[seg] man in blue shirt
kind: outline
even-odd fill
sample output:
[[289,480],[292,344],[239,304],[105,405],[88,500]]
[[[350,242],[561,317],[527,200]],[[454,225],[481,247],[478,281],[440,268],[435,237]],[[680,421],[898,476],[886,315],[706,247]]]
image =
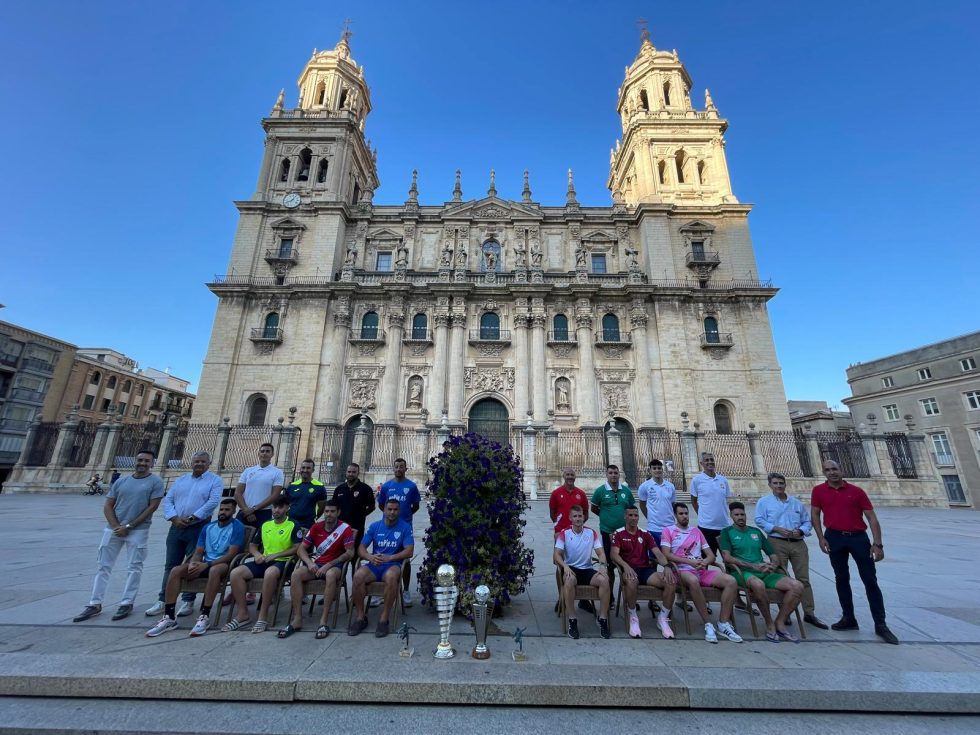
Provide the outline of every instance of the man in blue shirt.
[[[145,611],[146,616],[160,615],[164,610],[164,602],[167,581],[171,570],[182,562],[195,548],[203,526],[210,520],[222,497],[223,484],[219,476],[209,471],[212,459],[207,451],[199,451],[192,456],[191,462],[192,472],[179,477],[171,487],[162,502],[165,520],[171,522],[166,541],[165,568],[157,602]],[[186,592],[182,598],[182,603],[177,611],[177,616],[181,617],[192,614],[195,594]]]
[[[398,500],[400,508],[400,519],[406,523],[411,528],[414,514],[420,507],[421,497],[418,487],[414,482],[406,478],[407,463],[405,459],[399,458],[393,462],[393,470],[394,478],[384,483],[381,488],[378,497],[378,508],[383,511],[387,502],[391,500]],[[402,605],[409,608],[412,604],[410,590],[411,560],[403,566],[402,576],[403,580]]]
[[761,497],[756,506],[755,524],[766,533],[771,544],[781,558],[789,561],[794,576],[804,587],[802,599],[806,623],[821,629],[828,629],[828,625],[816,616],[813,592],[809,581],[807,537],[813,532],[810,514],[798,498],[787,494],[785,477],[779,473],[773,472],[768,474],[768,485],[772,494]]
[[[356,636],[366,628],[368,623],[365,608],[366,587],[369,582],[382,581],[385,585],[382,607],[375,633],[376,637],[383,637],[389,634],[389,618],[392,607],[397,600],[401,563],[411,559],[414,552],[414,539],[411,525],[400,518],[400,501],[392,497],[383,506],[384,519],[371,524],[357,550],[358,557],[369,562],[357,569],[354,575],[352,596],[355,608],[355,616],[350,625],[347,635]],[[372,552],[368,552],[368,546],[372,546]]]
[[146,637],[156,637],[166,632],[177,628],[176,615],[176,601],[183,581],[207,576],[207,584],[201,609],[201,614],[190,633],[192,637],[203,635],[208,630],[211,608],[215,597],[218,593],[232,560],[244,546],[245,526],[238,520],[233,518],[237,505],[234,499],[226,498],[220,502],[217,521],[209,523],[202,529],[194,552],[189,562],[173,568],[168,579],[165,597],[165,613],[162,619],[146,633]]
[[284,489],[283,494],[289,502],[288,518],[298,526],[307,529],[311,528],[321,513],[323,504],[327,498],[327,491],[324,483],[313,477],[315,466],[313,459],[306,459],[301,463],[299,471],[300,477],[292,482]]

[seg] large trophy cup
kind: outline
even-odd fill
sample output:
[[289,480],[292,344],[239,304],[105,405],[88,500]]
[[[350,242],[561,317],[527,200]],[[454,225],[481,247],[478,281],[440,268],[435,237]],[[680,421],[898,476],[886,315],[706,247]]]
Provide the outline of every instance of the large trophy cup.
[[475,602],[473,606],[473,621],[477,643],[471,654],[474,659],[482,660],[490,658],[491,654],[486,644],[493,603],[489,602],[490,590],[486,585],[480,585],[475,590]]
[[458,594],[458,589],[455,585],[455,568],[447,563],[438,567],[436,576],[439,585],[435,587],[435,598],[440,630],[440,640],[433,654],[436,659],[448,659],[454,657],[456,652],[449,641],[449,634]]

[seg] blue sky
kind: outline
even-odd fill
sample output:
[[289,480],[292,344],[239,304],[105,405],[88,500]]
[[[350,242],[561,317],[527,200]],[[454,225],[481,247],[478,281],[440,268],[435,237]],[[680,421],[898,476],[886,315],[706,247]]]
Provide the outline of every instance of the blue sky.
[[84,346],[108,346],[197,382],[217,301],[202,284],[224,270],[238,217],[231,201],[252,195],[262,152],[261,120],[285,86],[289,105],[296,102],[296,80],[312,49],[334,46],[345,18],[352,18],[352,55],[365,69],[374,107],[365,131],[378,150],[380,204],[404,202],[412,168],[418,168],[422,203],[448,200],[456,167],[462,168],[464,197],[483,196],[493,167],[500,196],[520,199],[522,169],[529,168],[535,201],[562,204],[568,167],[573,168],[580,202],[608,206],[608,152],[620,132],[614,104],[617,89],[640,44],[636,18],[647,18],[655,46],[677,49],[694,80],[698,107],[706,86],[730,124],[726,153],[737,198],[755,205],[750,222],[761,273],[783,289],[769,305],[788,398],[838,401],[849,394],[844,373],[848,364],[975,330],[980,198],[977,71],[980,12],[976,3],[838,2],[561,3],[217,2],[118,3],[35,1],[4,4],[0,35],[0,140],[2,144],[0,317]]

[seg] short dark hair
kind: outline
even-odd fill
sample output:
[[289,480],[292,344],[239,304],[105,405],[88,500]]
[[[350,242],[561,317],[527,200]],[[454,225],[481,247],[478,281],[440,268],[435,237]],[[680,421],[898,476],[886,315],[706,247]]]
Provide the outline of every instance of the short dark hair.
[[291,503],[288,497],[284,495],[279,495],[272,501],[271,506],[276,507],[287,506]]
[[310,464],[315,470],[315,461],[310,458],[306,458],[308,459],[305,459],[300,463],[301,465],[306,464]]
[[340,509],[340,502],[333,498],[329,498],[323,502],[323,507],[330,506]]
[[785,483],[786,479],[785,476],[778,472],[769,472],[767,478],[767,483],[771,482],[774,479],[782,479]]
[[393,464],[396,464],[400,462],[403,463],[407,466],[407,461],[403,458],[399,457],[394,460]]
[[352,467],[351,466],[358,468],[358,470],[360,469],[360,465],[358,463],[351,461],[348,465],[348,467]]
[[136,454],[136,456],[143,454],[147,454],[151,456],[151,457],[155,459],[156,455],[155,451],[150,448],[145,448],[140,450]]
[[261,450],[262,448],[267,446],[274,451],[275,451],[275,447],[269,442],[265,442],[261,444],[260,444],[258,449]]
[[729,508],[730,512],[738,509],[744,511],[745,507],[743,503],[739,501],[734,501],[729,504]]
[[574,512],[584,513],[583,508],[579,505],[574,505],[569,508],[569,513]]
[[688,509],[688,505],[684,502],[679,501],[672,503],[672,509],[675,514],[679,507],[680,508]]
[[613,469],[619,471],[620,468],[617,465],[613,464],[608,464],[606,468],[607,471],[611,469]]
[[402,502],[395,498],[390,498],[386,501],[385,506],[389,505],[393,503],[397,504],[400,508]]
[[237,502],[234,498],[228,497],[230,498],[224,498],[220,501],[220,505],[228,505],[237,506]]
[[648,466],[653,467],[663,467],[663,462],[659,459],[653,459],[649,462]]
[[638,507],[634,504],[630,504],[625,507],[625,511],[633,510],[637,510],[638,512]]

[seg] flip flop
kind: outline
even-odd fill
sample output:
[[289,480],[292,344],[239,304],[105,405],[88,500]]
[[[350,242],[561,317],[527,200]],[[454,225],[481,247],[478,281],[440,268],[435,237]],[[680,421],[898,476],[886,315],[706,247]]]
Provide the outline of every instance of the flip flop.
[[291,624],[287,624],[287,626],[278,632],[278,638],[283,639],[287,638],[301,629],[294,628]]
[[799,643],[800,639],[793,634],[786,631],[777,631],[777,636],[782,640],[783,640],[795,643]]
[[263,620],[257,620],[253,626],[251,630],[252,634],[261,633],[266,631],[268,627],[268,622]]
[[222,629],[222,632],[232,632],[240,629],[246,625],[250,621],[240,621],[237,619],[233,619],[225,624]]
[[766,634],[766,638],[769,642],[778,643],[780,640],[778,633],[768,632]]
[[315,634],[315,639],[320,640],[325,638],[329,635],[330,631],[329,626],[325,625],[320,625],[317,630]]

